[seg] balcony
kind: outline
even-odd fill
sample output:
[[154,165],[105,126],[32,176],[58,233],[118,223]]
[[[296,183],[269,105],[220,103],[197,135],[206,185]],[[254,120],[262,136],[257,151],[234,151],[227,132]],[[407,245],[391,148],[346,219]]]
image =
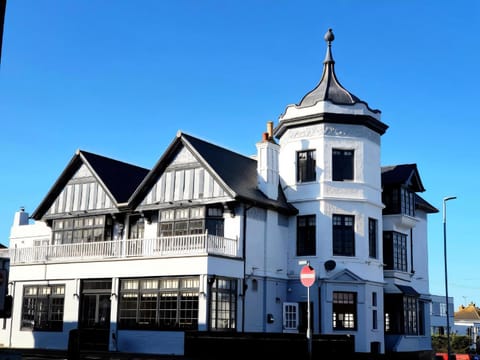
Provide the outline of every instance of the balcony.
[[136,257],[145,258],[179,257],[197,255],[217,255],[235,258],[239,256],[238,240],[207,234],[196,234],[190,235],[163,237],[148,239],[134,239],[107,241],[74,243],[70,244],[10,248],[0,250],[0,256],[9,257],[11,265],[43,263],[64,261],[75,262],[108,259],[132,258]]

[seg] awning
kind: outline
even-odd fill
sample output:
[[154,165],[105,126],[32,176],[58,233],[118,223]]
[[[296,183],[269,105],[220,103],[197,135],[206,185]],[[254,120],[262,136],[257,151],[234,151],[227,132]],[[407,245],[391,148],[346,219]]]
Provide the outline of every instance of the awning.
[[385,293],[388,294],[403,294],[408,296],[412,296],[419,297],[420,295],[413,287],[405,285],[401,285],[388,283],[385,287]]

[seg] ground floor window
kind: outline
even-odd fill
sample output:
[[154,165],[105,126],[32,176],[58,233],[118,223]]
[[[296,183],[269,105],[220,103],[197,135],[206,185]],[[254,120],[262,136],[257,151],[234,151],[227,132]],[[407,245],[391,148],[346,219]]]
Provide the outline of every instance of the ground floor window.
[[180,277],[177,278],[124,279],[120,281],[119,312],[118,325],[120,329],[192,329],[196,330],[198,326],[198,313],[199,277]]
[[356,293],[352,292],[333,292],[333,307],[332,311],[333,315],[333,330],[343,330],[356,329],[357,307],[357,302]]
[[299,308],[298,303],[284,303],[283,306],[283,330],[287,332],[298,332],[299,322]]
[[23,293],[21,328],[23,330],[50,331],[63,331],[64,299],[65,289],[64,285],[33,285],[31,286],[24,286]]
[[236,328],[237,289],[237,280],[233,279],[214,277],[210,277],[209,282],[211,295],[210,308],[210,330],[235,330]]
[[[402,294],[386,294],[385,299],[385,332],[393,334],[402,334],[417,335],[421,332],[419,328],[419,315],[425,312],[419,311],[417,298],[413,296],[409,296]],[[423,326],[423,321],[421,321],[420,325]]]

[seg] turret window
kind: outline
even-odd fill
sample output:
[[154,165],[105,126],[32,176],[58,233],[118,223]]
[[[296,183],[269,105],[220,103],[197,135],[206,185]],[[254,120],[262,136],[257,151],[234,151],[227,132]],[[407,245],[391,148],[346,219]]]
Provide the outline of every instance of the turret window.
[[297,256],[301,256],[316,255],[316,215],[309,215],[305,216],[297,216]]
[[342,256],[355,256],[355,244],[354,237],[355,239],[354,224],[354,216],[348,215],[333,215],[333,255]]
[[332,149],[332,180],[335,181],[354,180],[354,151],[350,150]]
[[316,154],[315,150],[308,150],[306,151],[301,151],[297,152],[297,182],[301,183],[304,182],[310,182],[316,180],[316,174],[315,170],[316,164]]
[[369,233],[369,257],[372,258],[377,258],[377,242],[378,222],[376,219],[370,218],[368,219]]

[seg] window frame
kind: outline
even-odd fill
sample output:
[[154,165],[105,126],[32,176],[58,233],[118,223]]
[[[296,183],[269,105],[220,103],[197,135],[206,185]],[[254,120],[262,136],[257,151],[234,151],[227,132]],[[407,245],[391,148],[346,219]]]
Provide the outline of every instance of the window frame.
[[120,286],[117,318],[118,328],[124,330],[197,330],[198,326],[200,277],[157,277],[155,278],[128,278],[120,280]]
[[157,236],[161,237],[180,236],[186,235],[202,234],[208,231],[208,234],[219,236],[224,236],[224,211],[222,206],[197,206],[193,207],[179,208],[160,210],[159,213],[159,223]]
[[408,258],[407,239],[407,235],[396,231],[383,231],[383,237],[384,261],[386,265],[385,270],[392,270],[404,272],[408,272]]
[[210,278],[210,285],[209,322],[209,330],[214,331],[235,331],[237,323],[237,279],[222,277],[217,277],[213,278]]
[[385,214],[398,214],[410,216],[415,217],[416,200],[415,199],[415,192],[408,187],[403,185],[399,186],[391,186],[384,189],[382,193],[382,200],[385,205],[383,212]]
[[369,240],[368,238],[369,250],[369,257],[374,259],[378,259],[378,220],[373,218],[368,218]]
[[[344,256],[355,257],[355,215],[339,214],[332,214],[332,252],[334,256]],[[346,221],[351,220],[351,225]]]
[[54,219],[52,225],[52,237],[54,245],[59,245],[75,243],[81,243],[107,241],[112,240],[113,226],[112,218],[108,215],[91,215],[74,218]]
[[283,302],[283,332],[292,332],[296,333],[299,329],[299,304],[294,302]]
[[[316,256],[316,215],[309,215],[305,215],[297,216],[297,224],[296,229],[297,233],[296,250],[296,256]],[[303,222],[306,226],[301,226]]]
[[355,174],[354,167],[355,151],[352,149],[346,149],[332,148],[332,181],[353,181]]
[[357,304],[358,304],[356,292],[342,291],[333,291],[332,296],[332,329],[335,331],[349,331],[356,330],[357,328],[358,311]]
[[65,302],[65,284],[53,284],[51,285],[24,285],[23,289],[22,308],[20,330],[40,331],[49,332],[63,332],[63,322]]
[[297,183],[301,183],[312,182],[316,181],[316,149],[305,150],[297,151],[296,156],[297,165],[296,178]]

